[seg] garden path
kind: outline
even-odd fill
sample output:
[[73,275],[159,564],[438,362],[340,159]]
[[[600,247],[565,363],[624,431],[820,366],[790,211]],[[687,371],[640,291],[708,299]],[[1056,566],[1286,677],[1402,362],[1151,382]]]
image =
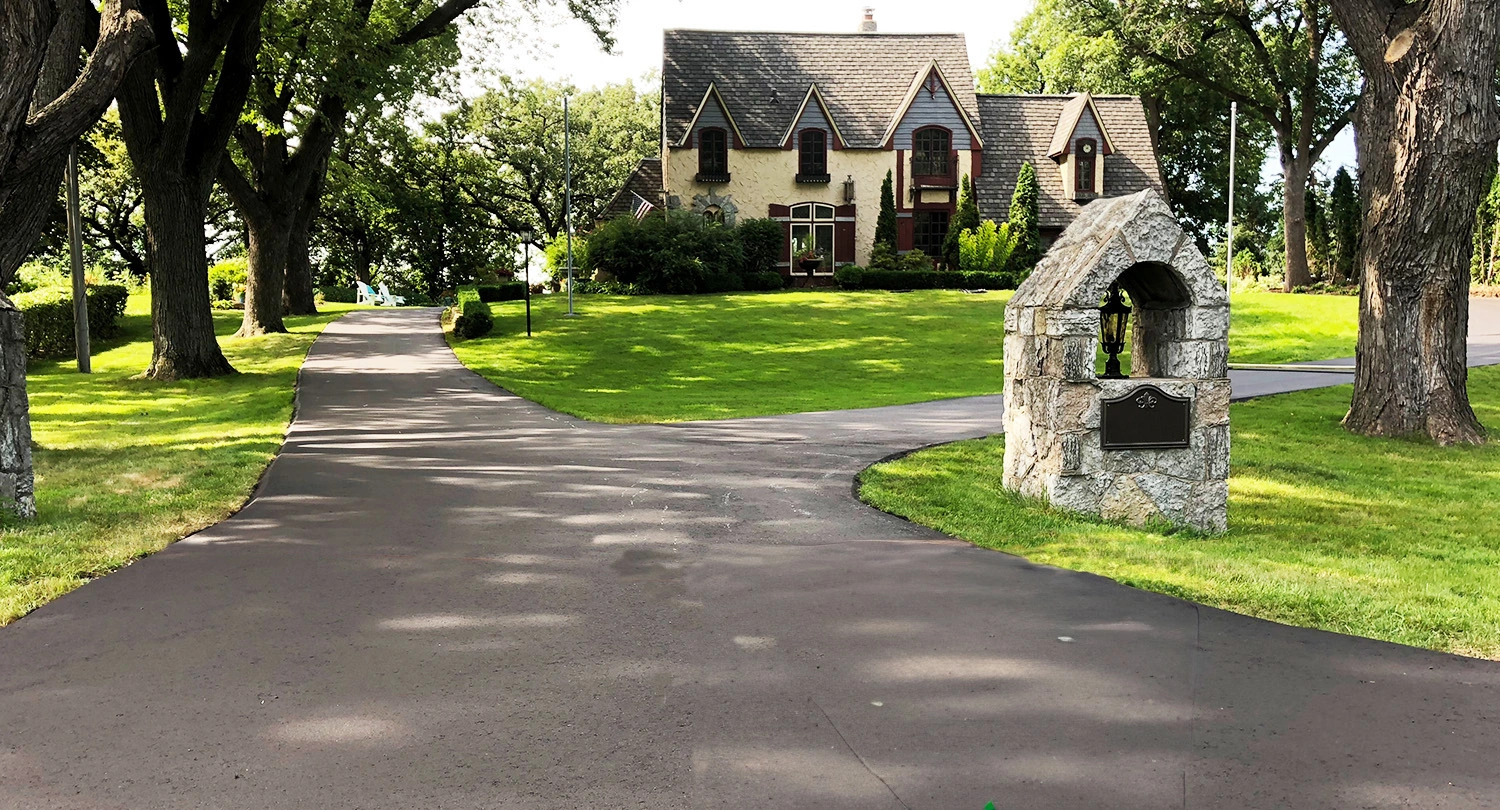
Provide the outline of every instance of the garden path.
[[[998,431],[1001,405],[994,397],[863,411],[663,426],[611,426],[581,422],[504,393],[455,362],[428,310],[357,312],[328,327],[305,364],[297,419],[254,499],[235,517],[61,598],[0,632],[0,808],[774,808],[1056,808],[1494,806],[1500,796],[1500,665],[1246,618],[959,543],[859,504],[850,481],[865,465],[903,449]],[[1475,331],[1479,359],[1500,360],[1499,316]]]

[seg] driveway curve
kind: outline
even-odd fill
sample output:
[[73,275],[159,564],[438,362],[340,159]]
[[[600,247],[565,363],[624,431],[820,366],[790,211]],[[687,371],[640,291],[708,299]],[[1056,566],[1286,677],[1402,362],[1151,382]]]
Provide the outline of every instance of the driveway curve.
[[460,366],[443,342],[431,311],[360,311],[329,326],[306,360],[295,423],[255,497],[237,516],[45,606],[0,632],[0,808],[968,808],[1365,807],[1500,807],[1500,665],[1255,620],[969,546],[861,505],[851,492],[851,477],[874,460],[914,446],[988,434],[1002,427],[998,397],[864,411],[664,426],[609,426],[578,421],[506,393]]

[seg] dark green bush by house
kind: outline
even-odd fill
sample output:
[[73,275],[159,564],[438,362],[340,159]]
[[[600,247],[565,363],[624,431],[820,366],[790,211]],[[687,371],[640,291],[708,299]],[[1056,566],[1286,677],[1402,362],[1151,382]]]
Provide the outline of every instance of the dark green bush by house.
[[[24,315],[28,354],[34,357],[67,356],[75,352],[72,290],[66,287],[47,287],[16,295],[12,301]],[[118,333],[118,320],[123,314],[129,293],[123,285],[107,284],[87,287],[87,298],[91,338],[108,338]]]
[[485,303],[492,303],[525,299],[526,293],[526,284],[520,280],[495,284],[487,284],[479,285],[475,288],[481,301]]
[[456,304],[459,314],[454,324],[454,333],[456,337],[467,340],[483,336],[489,333],[494,325],[493,318],[488,305],[481,300],[478,290],[474,287],[460,287],[456,293]]
[[[587,275],[603,274],[625,285],[638,285],[653,293],[683,294],[743,289],[745,275],[771,268],[779,254],[782,237],[779,223],[753,219],[734,229],[708,222],[687,212],[671,211],[662,217],[649,217],[639,222],[627,215],[605,223],[589,237],[584,269]],[[772,225],[776,230],[775,254],[767,247]]]
[[966,272],[928,269],[922,270],[895,270],[860,267],[846,264],[835,272],[835,280],[841,288],[849,290],[977,289],[1013,289],[1017,285],[1014,276],[1007,272]]
[[740,273],[748,279],[753,275],[769,271],[776,272],[777,265],[782,261],[785,239],[784,229],[782,223],[768,218],[742,220],[733,231],[740,244],[745,259]]
[[324,301],[332,303],[345,303],[352,304],[357,302],[357,291],[354,287],[334,286],[322,286],[317,289],[322,295]]
[[777,270],[771,269],[747,274],[744,278],[744,288],[753,291],[771,291],[784,289],[787,278]]

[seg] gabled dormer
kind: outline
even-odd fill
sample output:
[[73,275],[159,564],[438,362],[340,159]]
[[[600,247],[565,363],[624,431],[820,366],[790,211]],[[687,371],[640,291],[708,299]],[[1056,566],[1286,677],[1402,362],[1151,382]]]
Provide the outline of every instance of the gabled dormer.
[[696,180],[703,183],[726,183],[730,182],[729,153],[731,149],[744,148],[744,140],[730,112],[715,84],[711,82],[705,92],[683,137],[676,146],[697,149],[698,169]]
[[1115,149],[1091,95],[1086,92],[1070,99],[1061,112],[1048,153],[1060,168],[1064,192],[1073,200],[1084,201],[1109,194],[1105,184],[1105,158],[1115,153]]
[[798,156],[796,182],[800,184],[826,184],[831,182],[828,166],[828,150],[840,150],[848,147],[827,105],[814,83],[809,89],[780,142],[781,149],[796,151]]

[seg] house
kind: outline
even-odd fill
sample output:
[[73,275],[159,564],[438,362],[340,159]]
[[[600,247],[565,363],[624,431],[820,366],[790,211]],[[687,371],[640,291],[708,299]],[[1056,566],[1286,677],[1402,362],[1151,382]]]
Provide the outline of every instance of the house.
[[1020,164],[1030,161],[1039,171],[1043,235],[1058,234],[1089,199],[1163,187],[1140,100],[1129,97],[986,96],[977,94],[962,34],[879,34],[868,14],[859,34],[830,34],[668,30],[664,32],[661,157],[644,162],[610,206],[610,213],[624,213],[638,195],[668,209],[685,209],[728,226],[749,217],[771,217],[783,223],[787,241],[781,271],[791,274],[796,256],[811,247],[824,257],[814,274],[829,277],[837,265],[869,263],[883,182],[889,171],[894,180],[899,250],[939,254],[955,211],[962,177],[971,176],[983,217],[1004,221]]

